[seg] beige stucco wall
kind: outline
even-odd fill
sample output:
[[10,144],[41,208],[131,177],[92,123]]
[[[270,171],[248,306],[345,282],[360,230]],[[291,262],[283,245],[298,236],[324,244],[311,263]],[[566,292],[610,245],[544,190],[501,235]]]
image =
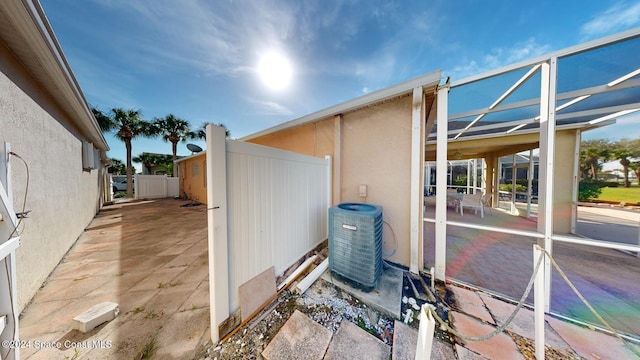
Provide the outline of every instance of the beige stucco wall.
[[312,156],[322,157],[334,154],[334,123],[333,118],[328,118],[313,124],[309,124],[278,132],[254,139],[248,142],[295,152]]
[[[207,200],[206,179],[206,152],[179,162],[179,172],[180,194],[181,196],[186,192],[188,198],[195,201],[206,204]],[[194,173],[194,165],[197,165],[198,170],[196,175]]]
[[[24,228],[21,232],[21,245],[17,251],[18,304],[21,311],[92,219],[100,207],[101,179],[101,170],[82,171],[82,142],[78,131],[51,98],[20,65],[9,51],[0,42],[0,142],[9,142],[13,151],[21,156],[28,163],[30,175],[26,209],[32,211],[24,222]],[[22,209],[26,180],[25,166],[17,159],[11,158],[14,205],[16,212]]]
[[[384,252],[391,253],[397,245],[396,253],[388,260],[408,266],[410,261],[410,180],[411,166],[410,162],[411,146],[411,96],[406,96],[401,98],[344,115],[342,125],[342,185],[340,189],[342,202],[364,202],[384,206],[384,219],[388,224],[384,224]],[[366,183],[368,192],[366,200],[358,196],[358,186]]]
[[[365,202],[384,206],[384,220],[389,224],[384,226],[384,251],[389,254],[397,247],[395,254],[387,260],[408,266],[410,253],[410,169],[411,139],[411,96],[405,96],[400,98],[343,115],[342,121],[337,123],[333,117],[324,119],[314,124],[297,127],[254,139],[249,142],[321,157],[328,155],[335,156],[334,137],[337,131],[340,135],[340,144],[341,161],[334,160],[334,172],[341,174],[337,182],[334,176],[333,192],[338,194],[339,202]],[[358,187],[361,183],[368,186],[368,195],[366,200],[358,196]],[[335,124],[341,124],[337,130]]]
[[573,178],[575,144],[577,137],[577,130],[556,131],[554,171],[553,184],[553,200],[554,204],[553,223],[554,233],[569,234],[571,229],[571,218],[572,200]]

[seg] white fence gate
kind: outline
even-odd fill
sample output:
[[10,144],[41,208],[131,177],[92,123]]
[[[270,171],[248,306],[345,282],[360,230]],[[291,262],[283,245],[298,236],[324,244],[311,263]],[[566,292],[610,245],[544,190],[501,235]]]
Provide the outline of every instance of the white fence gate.
[[276,274],[280,274],[306,253],[328,237],[327,224],[331,193],[331,166],[329,158],[325,159],[303,155],[253,144],[225,139],[225,129],[210,125],[207,130],[207,190],[209,241],[209,254],[212,340],[218,342],[218,325],[239,307],[238,290],[239,286],[274,265]]
[[135,199],[151,199],[160,198],[175,197],[179,195],[179,179],[176,177],[168,177],[165,175],[135,175],[134,185]]

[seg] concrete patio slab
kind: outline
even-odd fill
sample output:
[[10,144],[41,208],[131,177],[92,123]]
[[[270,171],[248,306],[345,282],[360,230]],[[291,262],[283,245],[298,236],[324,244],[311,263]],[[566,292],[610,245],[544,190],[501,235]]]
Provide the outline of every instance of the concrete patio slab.
[[433,339],[431,358],[433,360],[444,360],[455,359],[455,355],[453,346],[436,338]]
[[[513,340],[503,332],[485,341],[470,341],[459,339],[459,342],[463,342],[465,348],[490,359],[524,359],[523,355],[519,352]],[[454,326],[457,331],[466,336],[475,337],[485,336],[495,330],[495,327],[481,322],[467,315],[456,312],[452,312],[454,320]]]
[[319,360],[323,358],[332,336],[332,332],[312,320],[302,313],[296,310],[262,353],[265,359],[269,360],[290,359],[300,359]]
[[388,360],[390,353],[390,346],[365,331],[356,325],[348,321],[343,321],[332,339],[324,359],[329,360],[357,359]]
[[449,287],[455,296],[459,306],[458,310],[475,317],[481,320],[495,325],[494,319],[492,318],[480,296],[479,292],[470,290],[460,287]]
[[[534,311],[522,307],[507,329],[515,333],[531,340],[535,339],[535,332]],[[492,315],[497,319],[497,325],[502,325],[514,311],[516,306],[510,303],[494,298],[487,294],[481,293],[480,296]],[[545,322],[545,345],[550,346],[559,350],[565,350],[571,347]]]
[[[76,349],[24,349],[20,354],[22,359],[105,358],[140,358],[145,348],[151,348],[156,358],[192,358],[207,338],[209,306],[206,223],[206,208],[180,208],[183,201],[170,199],[108,205],[99,213],[40,289],[20,317],[20,339],[52,343],[69,340],[83,345]],[[119,303],[121,313],[114,319],[84,334],[72,329],[74,316],[94,305],[106,301]]]
[[456,344],[455,347],[456,352],[458,356],[456,357],[460,360],[486,360],[489,358],[487,358],[467,349],[464,347],[460,345]]
[[157,333],[157,342],[163,344],[172,344],[172,346],[166,346],[158,349],[153,359],[184,359],[192,356],[194,349],[198,348],[198,343],[204,334],[208,330],[210,315],[209,308],[203,308],[201,309],[183,309],[173,314],[168,320],[169,326],[165,326]]
[[[613,336],[591,330],[548,316],[545,318],[552,328],[580,355],[588,359],[634,359],[639,357],[622,344],[620,340]],[[635,348],[640,352],[640,345]]]
[[[640,271],[640,263],[637,257],[617,250],[592,247],[555,241],[553,247],[554,258],[587,299],[613,327],[630,336],[638,338],[640,331],[640,284],[637,280],[637,275]],[[537,239],[522,236],[453,226],[449,226],[447,236],[447,261],[446,274],[448,278],[516,300],[520,298],[532,274],[533,264],[532,247]],[[556,270],[552,270],[551,312],[600,326],[599,322],[578,299],[564,282]],[[519,230],[536,231],[536,220],[510,215],[501,211],[494,212],[494,216],[487,216],[483,219],[472,216],[461,217],[450,210],[447,214],[447,220]],[[602,209],[589,208],[591,222],[597,221],[598,229],[607,235],[603,240],[622,242],[625,236],[617,231],[625,224],[622,215],[631,213],[618,211],[615,218],[607,215]],[[427,221],[424,225],[424,262],[427,269],[435,265],[435,248],[434,223]],[[427,198],[426,218],[433,218],[435,213],[433,199]],[[636,210],[634,220],[635,240],[638,233],[637,220],[640,215]],[[584,206],[578,208],[579,221],[583,217]],[[529,294],[527,303],[533,305],[533,294]]]
[[411,360],[415,359],[416,348],[417,344],[418,334],[417,330],[395,319],[394,324],[393,346],[392,353],[392,360]]
[[390,267],[385,267],[377,286],[374,290],[367,292],[363,291],[348,284],[333,276],[330,270],[328,270],[322,274],[321,278],[346,291],[363,302],[372,306],[376,309],[385,313],[396,319],[400,319],[402,290],[402,283],[403,271]]

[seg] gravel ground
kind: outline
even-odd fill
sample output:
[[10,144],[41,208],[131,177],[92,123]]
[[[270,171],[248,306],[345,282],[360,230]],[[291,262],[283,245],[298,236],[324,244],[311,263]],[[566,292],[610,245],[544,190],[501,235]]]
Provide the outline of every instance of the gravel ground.
[[326,328],[335,333],[343,320],[350,321],[377,337],[386,343],[392,346],[393,334],[393,319],[373,309],[326,281],[320,279],[303,295],[286,290],[269,306],[259,315],[222,345],[214,346],[210,345],[200,353],[198,359],[261,359],[262,352],[295,310],[299,310]]
[[[199,353],[196,360],[251,359],[262,359],[261,353],[278,332],[295,310],[299,310],[324,327],[335,333],[343,320],[352,322],[389,345],[393,346],[394,319],[373,309],[329,282],[319,279],[304,295],[287,290],[283,291],[271,304],[222,345],[207,344]],[[435,301],[431,301],[426,287],[430,280],[427,276],[422,275],[422,281],[406,272],[403,278],[403,294],[401,308],[402,320],[417,330],[419,326],[419,310],[422,304],[428,303],[434,306],[439,316],[451,326],[449,307],[458,308],[456,300],[451,291],[441,282],[436,282],[435,291]],[[534,341],[509,331],[505,331],[514,341],[526,359],[535,359]],[[546,346],[545,353],[546,359],[556,360],[565,359],[585,359],[570,350],[563,351]],[[456,343],[456,337],[443,329],[436,328],[435,337],[443,342],[452,346]],[[318,259],[318,263],[323,259]]]

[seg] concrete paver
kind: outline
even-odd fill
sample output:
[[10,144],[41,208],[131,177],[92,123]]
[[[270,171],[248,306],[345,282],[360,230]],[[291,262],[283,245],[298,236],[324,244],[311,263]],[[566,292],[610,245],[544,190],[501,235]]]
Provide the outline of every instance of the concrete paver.
[[266,360],[287,359],[307,359],[311,360],[315,359],[319,360],[323,358],[331,340],[332,335],[331,331],[318,324],[300,312],[296,310],[281,329],[271,341],[262,354]]
[[418,336],[418,331],[399,321],[395,320],[394,325],[393,345],[392,352],[392,360],[411,360],[415,359],[416,348]]
[[457,359],[462,360],[485,360],[489,358],[487,358],[467,349],[464,347],[460,345],[456,344],[455,346],[456,352],[458,355]]
[[[535,340],[535,323],[533,311],[523,307],[519,311],[511,323],[506,329],[531,340]],[[497,319],[497,325],[503,325],[517,307],[515,305],[492,297],[487,294],[481,293],[480,296],[492,315]],[[559,350],[565,350],[571,347],[545,322],[545,344]]]
[[[607,321],[615,328],[631,336],[640,337],[640,284],[637,280],[637,275],[640,271],[640,263],[637,257],[616,250],[569,244],[555,241],[553,247],[553,256],[571,280]],[[532,247],[537,239],[501,233],[448,226],[446,277],[516,300],[521,297],[531,276],[533,267]],[[552,312],[601,326],[599,322],[576,297],[554,269],[552,275],[551,308]],[[494,215],[487,216],[483,219],[473,216],[463,216],[450,211],[446,214],[449,220],[522,230],[536,231],[536,220],[509,215],[501,211],[494,211]],[[424,249],[425,267],[434,266],[435,250],[434,223],[424,222]],[[623,242],[617,232],[623,226],[613,223],[607,224],[604,217],[612,214],[604,214],[598,226],[607,236],[606,240]],[[434,211],[433,206],[427,206],[426,218],[433,217]],[[625,216],[635,216],[634,223],[638,218],[638,213],[618,212]],[[527,299],[527,304],[533,304],[533,291]],[[588,208],[589,213],[595,213],[603,209]],[[637,222],[634,239],[638,236]],[[581,206],[578,213],[584,212]]]
[[[519,352],[514,341],[503,332],[487,340],[483,341],[472,341],[460,340],[464,342],[464,347],[476,353],[491,359],[524,359],[523,355]],[[495,330],[495,327],[483,323],[473,318],[461,313],[456,312],[452,312],[454,320],[454,326],[457,331],[466,336],[475,337],[485,336]]]
[[493,319],[487,309],[478,292],[459,287],[449,287],[455,296],[459,306],[459,310],[465,313],[476,317],[488,323],[495,324]]
[[348,321],[343,321],[332,339],[324,359],[329,360],[355,359],[388,360],[390,353],[390,346],[360,328],[356,325]]
[[[594,331],[574,325],[568,322],[560,320],[547,316],[546,319],[550,325],[578,354],[588,359],[634,359],[639,357],[623,345],[620,340],[612,336]],[[640,352],[640,346],[636,349]]]
[[[209,311],[207,233],[206,211],[204,207],[181,208],[183,201],[170,199],[135,202],[104,207],[53,272],[23,312],[20,322],[20,335],[23,340],[48,344],[62,343],[62,349],[32,348],[21,350],[22,359],[95,358],[139,358],[145,345],[154,345],[157,358],[192,358],[209,329]],[[113,320],[99,326],[86,334],[72,329],[72,318],[94,305],[106,301],[119,303],[120,314]],[[64,347],[64,341],[81,345],[76,349]]]

